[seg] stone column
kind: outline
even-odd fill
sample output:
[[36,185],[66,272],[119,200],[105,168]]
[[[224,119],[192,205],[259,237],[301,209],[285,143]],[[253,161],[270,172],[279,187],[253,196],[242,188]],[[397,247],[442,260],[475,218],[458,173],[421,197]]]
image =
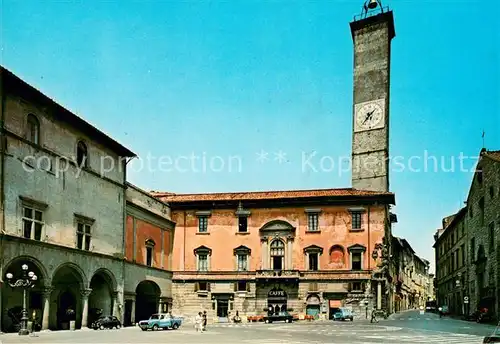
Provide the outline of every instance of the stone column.
[[382,285],[380,281],[378,281],[377,284],[377,309],[381,309],[382,307]]
[[131,323],[134,324],[135,324],[136,320],[135,317],[135,306],[136,308],[135,304],[136,300],[135,302],[135,296],[133,300],[132,299],[131,315]]
[[262,237],[261,240],[261,260],[262,258],[261,265],[261,269],[264,270],[268,269],[268,264],[269,260],[268,253],[268,246],[267,237]]
[[82,329],[86,327],[88,327],[88,298],[92,290],[93,289],[83,289],[82,291],[81,289],[82,301],[83,308],[82,313],[82,326],[81,324]]
[[48,330],[49,328],[50,307],[50,299],[53,289],[52,287],[48,287],[43,289],[43,303],[42,324],[42,330]]

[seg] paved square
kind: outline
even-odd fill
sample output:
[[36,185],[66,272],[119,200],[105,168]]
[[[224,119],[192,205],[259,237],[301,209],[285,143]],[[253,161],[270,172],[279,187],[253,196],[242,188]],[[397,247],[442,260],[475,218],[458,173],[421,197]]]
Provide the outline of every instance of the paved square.
[[152,331],[142,331],[136,327],[117,330],[110,330],[98,331],[88,330],[71,332],[67,331],[38,333],[36,337],[19,336],[15,334],[5,334],[1,336],[2,343],[90,343],[94,344],[101,343],[170,343],[175,344],[208,343],[239,343],[272,344],[276,343],[289,344],[321,344],[328,343],[351,344],[374,344],[378,343],[395,344],[447,343],[452,344],[482,344],[482,336],[431,331],[357,322],[349,323],[343,323],[323,322],[325,323],[261,324],[219,325],[210,326],[205,333],[197,333],[190,324],[186,324],[178,330]]

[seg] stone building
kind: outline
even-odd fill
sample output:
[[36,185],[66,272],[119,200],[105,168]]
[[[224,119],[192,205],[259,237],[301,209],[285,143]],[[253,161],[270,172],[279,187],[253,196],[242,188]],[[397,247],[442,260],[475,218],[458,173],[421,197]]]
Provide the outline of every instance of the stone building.
[[370,301],[370,310],[374,300],[380,302],[379,307],[389,307],[381,301],[390,290],[382,281],[374,281],[372,274],[381,259],[373,259],[373,251],[390,233],[389,206],[394,203],[394,195],[387,192],[363,191],[352,189],[328,189],[324,190],[177,195],[156,193],[155,195],[170,204],[173,219],[176,223],[174,246],[173,312],[192,317],[199,311],[207,310],[210,316],[219,321],[224,321],[238,310],[240,316],[259,315],[287,310],[294,313],[328,317],[334,308],[342,306],[350,307],[358,312],[365,309],[364,301]]
[[500,151],[488,151],[483,149],[480,153],[478,162],[467,200],[468,223],[467,230],[471,262],[471,266],[468,271],[470,307],[474,311],[477,307],[493,309],[498,318],[499,314],[500,291],[499,287],[500,235]]
[[206,309],[215,319],[227,321],[230,312],[245,315],[271,314],[287,310],[296,313],[328,317],[335,307],[347,306],[359,311],[374,307],[392,310],[392,277],[388,269],[391,251],[391,228],[394,217],[390,212],[390,206],[395,203],[394,195],[389,192],[389,106],[391,41],[395,36],[393,13],[385,8],[376,8],[373,12],[365,5],[363,13],[350,23],[354,47],[354,86],[352,157],[352,188],[277,192],[252,192],[186,195],[157,192],[151,194],[170,204],[173,219],[177,226],[174,242],[174,274],[173,279],[174,311],[189,316]]
[[[146,299],[158,309],[158,302],[171,300],[171,258],[148,264],[138,255],[146,251],[151,237],[154,241],[153,253],[171,257],[173,228],[166,205],[148,194],[126,183],[126,164],[135,154],[71,112],[58,104],[1,66],[0,73],[0,113],[2,125],[0,171],[0,256],[1,306],[0,321],[3,331],[15,331],[19,318],[19,308],[23,306],[21,290],[9,286],[6,275],[20,276],[21,266],[25,264],[38,278],[34,288],[30,290],[27,306],[29,315],[34,314],[43,329],[65,329],[74,324],[76,328],[86,327],[100,312],[104,315],[116,315],[126,323],[132,322],[132,312],[145,316],[143,307],[134,307],[133,298]],[[138,240],[132,240],[125,232],[137,234]],[[132,219],[137,219],[137,225],[125,227]]]
[[433,278],[429,271],[430,263],[416,255],[416,253],[406,239],[393,237],[392,252],[393,256],[392,263],[395,267],[395,295],[394,307],[396,312],[425,306],[427,301],[433,300]]
[[467,209],[465,206],[455,214],[443,219],[443,230],[436,232],[434,246],[435,250],[436,266],[437,301],[439,305],[447,305],[452,314],[466,314],[468,305],[463,302],[464,298],[469,295],[468,288],[468,270],[470,266],[468,259],[466,222]]
[[462,313],[469,314],[480,308],[487,308],[499,318],[500,289],[499,283],[500,273],[499,269],[500,253],[500,151],[489,151],[482,148],[471,184],[465,207],[456,214],[443,219],[443,228],[438,230],[435,235],[435,243],[437,291],[438,302],[448,304],[458,314]]

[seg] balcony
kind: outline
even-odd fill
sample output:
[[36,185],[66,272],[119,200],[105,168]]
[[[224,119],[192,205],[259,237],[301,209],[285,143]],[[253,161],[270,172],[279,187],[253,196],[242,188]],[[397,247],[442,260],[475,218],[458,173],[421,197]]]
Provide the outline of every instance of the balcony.
[[299,278],[299,271],[297,270],[257,270],[256,273],[256,279],[275,280],[298,280]]

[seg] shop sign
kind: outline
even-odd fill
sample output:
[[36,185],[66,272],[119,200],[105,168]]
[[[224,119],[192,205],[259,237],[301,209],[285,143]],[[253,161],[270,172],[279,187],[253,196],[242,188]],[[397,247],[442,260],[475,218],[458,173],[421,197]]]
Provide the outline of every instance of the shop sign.
[[285,291],[281,290],[270,290],[268,294],[269,297],[286,297],[286,295]]

